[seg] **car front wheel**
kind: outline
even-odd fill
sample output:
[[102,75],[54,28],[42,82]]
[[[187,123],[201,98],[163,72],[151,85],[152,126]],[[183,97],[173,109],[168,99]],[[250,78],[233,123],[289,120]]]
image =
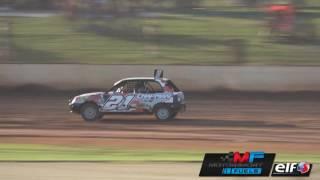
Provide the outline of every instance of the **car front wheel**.
[[101,118],[102,118],[102,114],[99,111],[99,110],[98,106],[92,103],[87,103],[89,104],[84,104],[81,108],[80,112],[83,119],[90,122],[95,121]]
[[164,121],[169,120],[173,118],[172,115],[171,109],[169,107],[165,106],[158,106],[160,107],[156,108],[155,113],[156,118],[159,120],[160,120]]

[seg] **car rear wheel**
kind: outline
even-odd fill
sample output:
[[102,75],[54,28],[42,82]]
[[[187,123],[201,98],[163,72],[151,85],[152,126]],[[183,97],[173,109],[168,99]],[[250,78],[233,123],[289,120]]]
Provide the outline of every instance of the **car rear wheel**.
[[99,112],[99,110],[98,106],[92,103],[87,103],[89,104],[84,104],[81,108],[80,112],[83,119],[86,121],[90,122],[95,121],[102,118],[102,113]]
[[173,118],[172,115],[171,109],[169,107],[162,105],[164,106],[158,106],[160,107],[156,108],[155,113],[156,118],[159,120],[164,121],[169,120]]

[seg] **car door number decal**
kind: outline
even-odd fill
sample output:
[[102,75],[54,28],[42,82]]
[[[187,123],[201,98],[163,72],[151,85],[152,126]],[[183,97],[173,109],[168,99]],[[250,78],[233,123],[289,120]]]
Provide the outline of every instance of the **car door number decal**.
[[122,96],[124,95],[115,95],[111,96],[107,101],[106,104],[105,104],[103,109],[108,110],[124,109],[128,109],[128,106],[133,99],[134,97],[134,95]]

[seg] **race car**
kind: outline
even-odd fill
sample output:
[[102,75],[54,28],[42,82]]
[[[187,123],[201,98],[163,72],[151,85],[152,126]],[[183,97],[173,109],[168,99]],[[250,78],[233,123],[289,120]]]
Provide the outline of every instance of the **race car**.
[[136,77],[123,79],[115,83],[113,87],[107,92],[98,92],[83,94],[75,97],[69,101],[69,106],[72,112],[75,113],[80,114],[85,121],[94,121],[100,119],[107,114],[154,114],[158,120],[162,120],[162,121],[174,119],[179,112],[183,112],[186,109],[184,93],[178,89],[178,87],[170,80],[163,78],[163,70],[154,70],[154,77]]

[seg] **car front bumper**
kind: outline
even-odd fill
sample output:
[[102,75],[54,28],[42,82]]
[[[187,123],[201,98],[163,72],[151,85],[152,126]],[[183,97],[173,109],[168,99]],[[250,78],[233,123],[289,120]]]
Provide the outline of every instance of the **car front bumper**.
[[70,103],[69,104],[70,112],[75,113],[80,113],[81,104],[73,103],[74,104]]

